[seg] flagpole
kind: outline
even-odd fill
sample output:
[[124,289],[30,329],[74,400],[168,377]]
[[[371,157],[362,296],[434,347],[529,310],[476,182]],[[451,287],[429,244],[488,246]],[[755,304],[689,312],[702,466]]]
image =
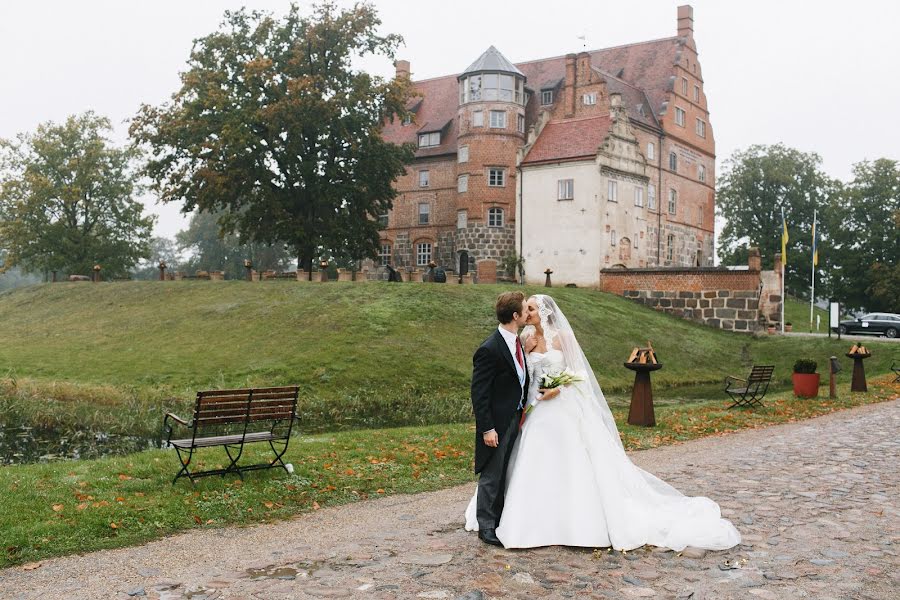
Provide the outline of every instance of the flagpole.
[[780,317],[781,325],[781,333],[784,334],[785,330],[784,313],[786,301],[785,294],[786,262],[786,245],[785,234],[787,231],[783,205],[781,209],[783,223],[782,240],[782,248],[781,265],[782,269],[781,278],[781,313]]
[[816,226],[817,216],[815,208],[814,210],[814,218],[812,232],[813,239],[812,248],[811,288],[810,307],[809,332],[812,333],[813,318],[814,312],[815,279],[816,255],[817,250],[816,245]]

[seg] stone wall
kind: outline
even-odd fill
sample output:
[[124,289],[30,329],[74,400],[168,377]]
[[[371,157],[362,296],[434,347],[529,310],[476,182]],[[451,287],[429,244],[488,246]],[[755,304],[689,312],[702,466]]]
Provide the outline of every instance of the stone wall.
[[[764,280],[768,280],[769,272],[762,272],[756,269],[736,270],[711,267],[707,268],[643,269],[610,269],[601,271],[601,290],[623,296],[653,309],[724,330],[749,333],[759,330],[764,323],[770,320],[771,305],[766,304],[766,313],[762,315],[760,297]],[[774,298],[776,308],[780,311],[780,297]],[[771,299],[766,295],[766,303]]]
[[665,313],[696,321],[712,327],[739,332],[752,332],[760,329],[758,292],[747,290],[666,291],[624,290],[625,297]]

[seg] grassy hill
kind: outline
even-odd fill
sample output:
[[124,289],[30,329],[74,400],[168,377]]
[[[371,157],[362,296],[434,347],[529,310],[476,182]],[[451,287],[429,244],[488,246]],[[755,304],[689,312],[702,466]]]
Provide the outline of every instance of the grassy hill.
[[[75,399],[82,413],[67,413],[75,419],[110,406],[126,406],[132,413],[153,405],[152,413],[140,416],[157,422],[158,412],[169,405],[183,408],[197,389],[298,383],[303,386],[303,411],[308,431],[470,420],[468,392],[472,352],[494,328],[493,303],[497,294],[511,286],[265,282],[223,282],[136,282],[99,284],[46,284],[0,293],[0,379],[0,400],[24,396],[45,411]],[[655,312],[618,297],[591,290],[554,288],[551,292],[570,319],[603,388],[613,396],[627,394],[634,376],[621,365],[633,346],[652,341],[665,368],[653,375],[657,391],[664,396],[664,387],[719,382],[728,374],[743,374],[752,363],[775,363],[777,379],[788,382],[795,358],[812,356],[823,367],[828,356],[846,351],[846,343],[828,339],[763,337],[726,333]],[[870,373],[885,372],[891,359],[886,344],[871,342],[874,356],[865,364]],[[527,294],[547,291],[538,287],[525,289]]]
[[[794,331],[799,332],[808,332],[810,328],[810,319],[809,302],[789,296],[788,295],[785,307],[785,322],[793,324]],[[824,333],[828,332],[829,315],[827,310],[822,309],[818,307],[814,307],[813,320],[812,326],[813,332]],[[821,317],[820,328],[816,332],[815,325],[815,318],[817,314]]]

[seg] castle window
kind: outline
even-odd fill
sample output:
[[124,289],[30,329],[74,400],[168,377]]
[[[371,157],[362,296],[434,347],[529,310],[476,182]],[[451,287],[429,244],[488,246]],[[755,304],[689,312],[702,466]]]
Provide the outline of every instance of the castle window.
[[440,132],[434,132],[430,133],[419,134],[418,141],[418,145],[420,148],[437,146],[440,145]]
[[432,261],[432,244],[429,242],[423,242],[416,245],[416,261],[417,266],[426,266]]
[[669,157],[669,169],[674,172],[677,171],[677,154],[674,152],[670,152]]
[[380,263],[382,266],[391,265],[392,247],[390,243],[382,243],[378,254]]
[[490,168],[488,172],[488,185],[491,187],[505,187],[505,170],[501,168]]
[[412,120],[412,115],[408,114],[402,118],[402,126],[407,126],[411,124]]
[[503,227],[504,215],[503,209],[494,207],[496,208],[490,208],[488,212],[488,227]]
[[517,116],[517,130],[521,133],[525,133],[525,116],[521,114],[520,114],[518,115]]
[[583,105],[595,105],[597,101],[597,97],[596,93],[583,94]]
[[469,93],[468,101],[477,101],[481,100],[482,92],[482,79],[481,75],[473,75],[468,78],[469,85],[468,89]]
[[638,233],[635,233],[634,238],[633,244],[633,248],[637,250],[639,246],[639,237],[640,237]]
[[498,98],[498,79],[499,75],[495,73],[490,73],[483,75],[484,84],[483,99],[488,101],[497,100]]
[[468,162],[469,158],[469,150],[468,146],[460,146],[458,150],[458,163],[464,163]]
[[657,209],[656,198],[656,187],[652,184],[648,184],[648,208],[654,211]]
[[689,84],[687,78],[682,77],[682,93],[686,98],[688,94],[688,86]]
[[669,214],[675,215],[677,207],[677,191],[671,188],[669,191],[668,210]]
[[429,224],[430,220],[430,204],[426,203],[421,203],[418,205],[419,225],[425,225]]
[[378,223],[380,228],[386,228],[388,225],[389,221],[389,217],[388,213],[384,213],[378,216]]
[[419,187],[429,187],[429,170],[419,170]]
[[574,179],[562,179],[558,181],[558,200],[574,200]]
[[685,124],[685,111],[679,107],[675,107],[675,120],[676,124],[683,127]]
[[500,75],[500,100],[509,102],[513,101],[515,81],[513,75]]
[[553,103],[553,90],[542,90],[541,93],[541,105],[549,105]]
[[674,240],[674,235],[667,235],[667,243],[666,258],[669,262],[673,260]]
[[706,122],[698,118],[696,121],[696,132],[699,137],[705,138],[706,126]]
[[650,141],[647,145],[647,159],[650,160],[655,160],[655,144],[651,142]]
[[698,165],[698,180],[701,182],[706,182],[706,171],[705,166],[701,164],[702,165]]
[[460,193],[467,192],[468,184],[468,176],[469,175],[465,174],[458,177],[458,192]]
[[694,85],[693,92],[693,98],[695,102],[699,102],[700,100],[700,86],[698,85]]
[[608,201],[617,202],[617,182],[610,180],[608,183]]
[[461,210],[457,212],[457,229],[467,229],[467,210]]
[[617,234],[615,230],[611,230],[610,235],[610,240],[611,246],[617,246],[618,242]]
[[478,111],[473,111],[472,116],[472,127],[483,127],[483,111],[477,110]]
[[507,118],[506,111],[502,111],[492,110],[490,113],[490,128],[506,128],[507,124]]
[[634,187],[634,200],[635,206],[639,207],[643,207],[644,203],[644,189],[641,187]]

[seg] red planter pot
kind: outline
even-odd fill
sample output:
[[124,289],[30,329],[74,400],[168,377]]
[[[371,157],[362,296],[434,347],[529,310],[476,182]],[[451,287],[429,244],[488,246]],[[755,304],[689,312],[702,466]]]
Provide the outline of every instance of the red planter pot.
[[810,374],[793,373],[792,376],[794,395],[798,397],[803,397],[810,398],[817,397],[820,380],[820,374],[816,373]]

